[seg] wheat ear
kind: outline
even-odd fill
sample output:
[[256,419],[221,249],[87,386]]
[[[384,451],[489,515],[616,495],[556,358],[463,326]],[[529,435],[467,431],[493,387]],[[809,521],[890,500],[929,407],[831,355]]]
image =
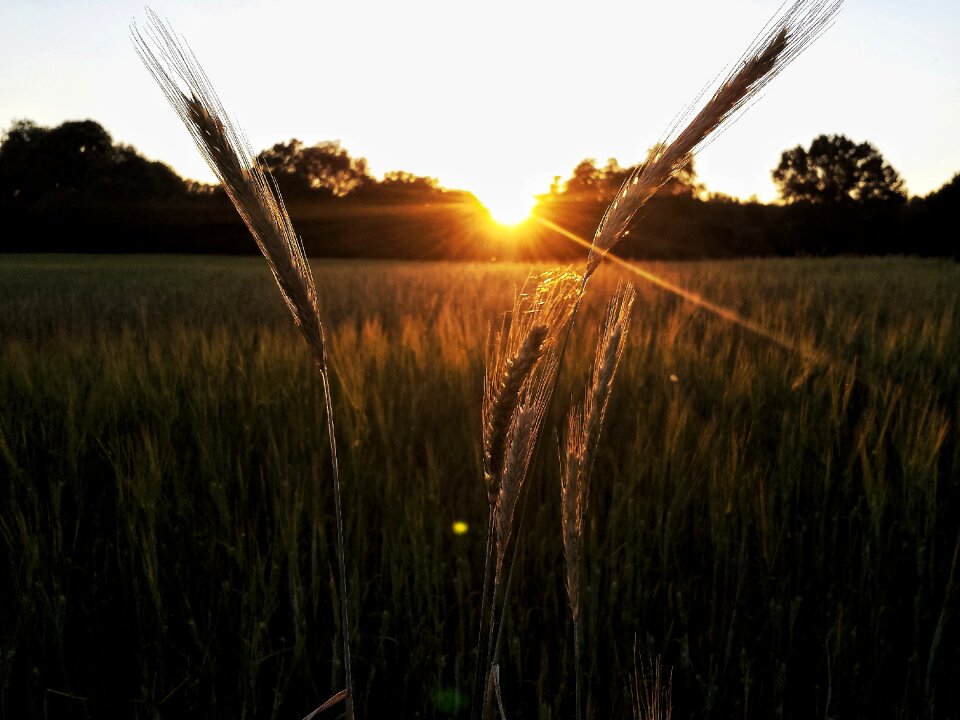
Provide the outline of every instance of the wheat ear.
[[543,345],[549,329],[547,325],[536,325],[530,329],[517,354],[507,359],[499,385],[495,390],[490,407],[484,419],[484,477],[490,505],[495,505],[499,492],[508,430],[520,399],[523,386],[543,352]]
[[496,578],[501,577],[508,547],[514,532],[515,512],[542,425],[544,416],[549,405],[549,397],[553,376],[557,369],[556,358],[545,359],[544,372],[527,392],[511,423],[504,461],[500,487],[494,510],[494,525],[496,544]]
[[628,335],[631,311],[636,295],[634,287],[630,284],[619,289],[610,303],[600,334],[589,385],[582,405],[571,409],[567,418],[565,447],[561,454],[561,521],[566,573],[566,586],[573,622],[576,695],[576,717],[581,718],[581,684],[580,573],[584,531],[584,519],[589,501],[590,477],[596,449],[610,397],[614,380]]
[[537,440],[542,419],[550,400],[557,368],[556,353],[559,338],[566,326],[583,280],[577,273],[559,270],[546,273],[530,281],[516,299],[508,331],[500,332],[489,351],[485,396],[482,408],[484,460],[484,478],[489,502],[492,508],[497,552],[497,570],[499,574],[511,535],[513,514]]
[[[517,508],[521,507],[525,480],[555,384],[560,340],[569,322],[583,283],[581,275],[568,270],[556,269],[528,279],[515,299],[513,308],[487,349],[484,397],[481,410],[483,437],[483,477],[489,507],[484,575],[478,643],[478,660],[474,680],[473,700],[474,714],[481,704],[479,700],[491,662],[496,662],[498,618],[505,604],[508,584],[503,584],[508,548],[515,537]],[[490,709],[488,695],[482,701],[484,718]]]
[[144,36],[134,24],[132,36],[136,51],[187,128],[198,149],[220,182],[263,254],[297,326],[303,334],[316,359],[323,356],[323,336],[318,307],[315,282],[301,242],[296,233],[272,176],[256,160],[240,128],[230,119],[205,73],[186,43],[152,11],[148,11],[148,27]]
[[651,196],[685,164],[687,160],[707,143],[708,139],[733,120],[763,88],[826,30],[841,7],[843,0],[795,0],[768,23],[699,111],[686,123],[687,115],[683,114],[666,133],[666,139],[657,145],[654,156],[647,162],[637,167],[624,181],[597,228],[587,262],[585,277],[589,277],[612,247],[628,232],[639,211]]
[[133,24],[132,39],[137,53],[190,133],[199,151],[217,177],[263,254],[296,325],[304,336],[321,376],[333,475],[340,585],[340,602],[346,689],[343,694],[348,720],[354,717],[348,621],[345,557],[343,535],[341,490],[325,341],[318,305],[315,281],[301,241],[296,234],[274,179],[256,160],[242,132],[225,111],[210,81],[185,41],[148,9],[148,27],[145,35]]
[[528,388],[542,379],[549,365],[540,362],[543,357],[556,349],[558,338],[569,317],[583,279],[578,274],[565,270],[554,270],[529,279],[515,299],[512,312],[488,347],[487,354],[484,398],[481,410],[483,435],[483,472],[489,505],[495,506],[500,493],[505,460],[511,452],[508,441],[514,418]]
[[572,409],[568,412],[564,451],[561,455],[561,504],[563,537],[568,576],[567,589],[574,621],[579,618],[579,585],[576,581],[583,534],[583,520],[589,500],[590,480],[594,456],[611,394],[613,383],[629,330],[631,310],[636,296],[635,288],[630,283],[619,290],[611,301],[601,330],[589,384],[582,405]]

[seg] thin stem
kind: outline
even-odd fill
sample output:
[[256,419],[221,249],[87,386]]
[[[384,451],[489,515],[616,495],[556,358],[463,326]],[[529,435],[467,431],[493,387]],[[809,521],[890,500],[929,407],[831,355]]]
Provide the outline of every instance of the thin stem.
[[482,720],[491,720],[493,711],[492,700],[492,685],[489,681],[489,672],[497,661],[499,642],[494,646],[494,640],[495,632],[499,640],[498,627],[502,627],[502,608],[501,610],[501,622],[495,622],[496,617],[496,599],[500,584],[500,577],[494,574],[494,579],[491,599],[490,624],[487,642],[487,650],[485,654],[484,665],[488,679],[484,692],[482,710]]
[[343,639],[346,696],[345,701],[345,712],[347,720],[354,720],[353,691],[349,639],[349,626],[347,606],[347,593],[346,570],[342,513],[341,489],[331,392],[324,342],[321,358],[320,374],[322,378],[333,479],[337,536],[336,541],[338,557],[340,589],[340,609]]
[[[499,618],[494,625],[496,606],[496,592],[499,582],[495,583],[493,595],[491,599],[491,625],[488,643],[492,646],[492,653],[488,648],[488,655],[486,662],[490,673],[494,666],[499,664],[499,654],[502,643],[504,629],[505,625],[504,618],[507,606],[506,602],[512,583],[512,579],[519,548],[519,537],[523,527],[525,516],[525,500],[527,489],[522,489],[524,501],[520,502],[520,515],[511,550],[511,556],[507,566],[506,581],[502,598],[501,598]],[[489,720],[487,714],[488,708],[492,713],[492,687],[488,686],[484,701],[484,720]]]
[[[484,630],[486,626],[485,619],[487,615],[487,599],[490,592],[491,571],[493,566],[492,559],[494,544],[493,540],[494,526],[494,506],[490,505],[488,515],[485,561],[482,594],[480,606],[480,623],[478,632],[476,664],[471,699],[471,719],[476,720],[479,706],[478,699],[481,693],[481,678],[487,665],[487,661],[489,648],[483,645]],[[492,621],[493,608],[491,603],[490,616]]]
[[581,636],[579,619],[574,619],[573,623],[574,643],[575,673],[575,692],[576,706],[575,710],[576,716],[576,720],[582,720],[582,704],[581,697],[582,675],[581,652]]

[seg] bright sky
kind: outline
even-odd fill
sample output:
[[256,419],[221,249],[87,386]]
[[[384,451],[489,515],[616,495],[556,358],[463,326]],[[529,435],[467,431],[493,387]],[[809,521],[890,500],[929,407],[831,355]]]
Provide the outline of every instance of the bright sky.
[[[231,114],[239,121],[256,150],[295,136],[309,144],[338,138],[353,156],[365,156],[376,175],[395,168],[438,178],[444,186],[470,189],[482,199],[546,192],[553,175],[566,176],[584,157],[617,158],[624,166],[642,159],[679,110],[741,53],[781,0],[690,0],[668,3],[639,0],[486,0],[472,3],[444,0],[154,0],[150,6],[187,38]],[[960,172],[960,2],[956,0],[848,0],[833,28],[769,86],[756,105],[699,156],[696,168],[709,189],[743,197],[775,198],[770,172],[784,150],[827,132],[873,142],[905,179],[912,194],[926,194]],[[133,50],[127,33],[130,20],[145,21],[142,0],[4,0],[0,5],[0,127],[22,117],[50,126],[68,119],[97,119],[118,141],[132,144],[149,157],[167,162],[184,176],[209,181],[213,177]]]

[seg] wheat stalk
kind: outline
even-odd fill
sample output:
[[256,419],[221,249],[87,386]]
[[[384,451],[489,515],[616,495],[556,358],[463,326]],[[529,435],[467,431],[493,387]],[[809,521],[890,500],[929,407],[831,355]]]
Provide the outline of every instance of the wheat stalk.
[[614,380],[628,335],[631,311],[636,295],[634,287],[629,284],[618,289],[610,303],[600,333],[589,385],[582,405],[572,408],[568,413],[564,449],[561,453],[561,522],[566,574],[566,587],[573,621],[576,693],[576,717],[581,717],[581,689],[580,572],[584,530],[584,519],[589,501],[590,477],[595,453],[610,397]]
[[754,40],[716,90],[699,111],[685,124],[686,114],[682,114],[666,134],[666,139],[657,144],[653,157],[633,170],[623,183],[605,213],[595,233],[584,275],[589,278],[612,247],[627,234],[639,211],[652,195],[722,128],[730,123],[766,85],[825,31],[842,5],[843,0],[795,0],[786,10],[774,17]]
[[[615,376],[629,330],[632,307],[636,297],[636,289],[630,283],[618,289],[608,306],[607,314],[602,325],[589,382],[582,407],[573,409],[568,415],[567,432],[567,454],[576,457],[580,475],[587,478],[592,467],[596,446],[606,413]],[[584,508],[587,501],[584,494]]]
[[132,34],[136,51],[189,131],[196,146],[220,182],[263,254],[297,326],[301,330],[316,360],[323,358],[324,346],[315,282],[301,241],[296,234],[273,177],[255,158],[240,128],[230,119],[205,73],[186,43],[154,13],[148,10],[148,28],[144,36],[134,24]]
[[[655,148],[653,156],[629,174],[606,210],[595,232],[584,270],[584,286],[609,251],[628,233],[643,206],[692,156],[735,119],[757,94],[828,28],[842,5],[843,0],[795,0],[765,26],[698,112],[687,122],[688,113],[682,113]],[[584,515],[589,497],[589,479],[597,437],[601,428],[613,377],[622,347],[622,338],[611,335],[605,350],[599,351],[594,366],[593,380],[583,408],[572,410],[568,418],[566,449],[561,454],[561,523],[567,572],[566,583],[573,618],[577,692],[577,718],[581,713],[580,690],[579,584]],[[649,717],[659,716],[664,708],[659,699],[659,662],[656,677],[658,690],[655,704],[637,702],[637,713]],[[608,314],[607,327],[616,329],[618,323],[611,324]],[[668,718],[670,706],[667,701],[665,714]],[[634,301],[631,289],[629,305]]]
[[579,619],[579,598],[578,567],[583,535],[583,520],[589,501],[590,479],[594,456],[611,394],[613,383],[629,330],[631,310],[636,296],[635,288],[629,284],[617,292],[611,301],[601,330],[589,384],[582,405],[571,409],[567,417],[565,448],[561,456],[561,502],[563,537],[568,576],[567,589],[574,621]]
[[[485,564],[478,643],[478,660],[474,681],[474,710],[479,705],[476,701],[482,690],[481,681],[497,658],[499,634],[498,610],[501,616],[509,583],[504,583],[508,549],[515,538],[517,509],[522,506],[524,484],[555,385],[560,348],[582,288],[582,276],[569,270],[557,269],[530,278],[515,298],[513,309],[487,349],[484,397],[481,410],[483,435],[483,476],[489,507]],[[491,708],[489,694],[483,697],[483,717]],[[481,656],[485,634],[486,645]]]
[[560,333],[569,318],[582,281],[581,276],[566,270],[554,270],[529,279],[515,299],[508,326],[502,327],[488,348],[484,398],[481,410],[483,435],[483,469],[488,501],[492,508],[497,505],[501,489],[506,458],[516,451],[508,441],[518,408],[531,387],[542,383],[551,363],[542,363],[542,358],[556,350]]
[[502,568],[507,546],[511,537],[514,512],[537,440],[543,417],[549,404],[558,367],[557,356],[558,341],[572,312],[583,280],[578,274],[564,270],[547,272],[532,280],[533,290],[522,290],[515,302],[508,331],[501,331],[489,351],[485,396],[482,408],[484,459],[484,476],[488,499],[492,509],[497,553],[497,576]]
[[295,323],[307,342],[321,377],[333,476],[340,583],[340,603],[346,688],[322,706],[343,699],[348,720],[354,717],[348,621],[345,557],[343,535],[341,490],[324,332],[320,318],[315,281],[301,240],[296,234],[273,177],[255,158],[242,132],[225,111],[210,81],[185,41],[148,8],[148,28],[144,36],[134,23],[131,29],[134,46],[139,56],[190,133],[199,151],[217,177],[263,254]]
[[513,534],[515,512],[548,405],[553,376],[557,368],[556,358],[550,358],[545,361],[543,373],[537,379],[537,383],[524,393],[524,398],[511,423],[509,439],[503,465],[500,487],[494,508],[494,528],[496,543],[496,578],[501,577],[508,546]]
[[523,386],[543,352],[543,345],[549,330],[548,326],[540,324],[531,328],[516,355],[506,360],[502,378],[493,392],[488,410],[484,418],[484,477],[490,505],[495,505],[501,488],[501,477],[508,430],[520,399]]

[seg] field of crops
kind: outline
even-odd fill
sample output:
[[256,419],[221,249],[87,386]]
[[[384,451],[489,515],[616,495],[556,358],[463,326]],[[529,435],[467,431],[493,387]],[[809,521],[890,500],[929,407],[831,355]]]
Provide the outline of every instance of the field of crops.
[[[632,330],[598,450],[587,533],[583,611],[587,718],[628,718],[634,658],[660,655],[673,670],[674,718],[960,717],[960,430],[960,264],[906,259],[835,259],[651,264],[645,268],[757,325],[762,334],[639,280]],[[44,256],[0,256],[0,717],[302,717],[342,687],[330,474],[319,379],[262,260],[250,258]],[[328,340],[342,476],[357,710],[360,718],[466,718],[476,650],[487,510],[481,475],[480,412],[485,341],[530,269],[515,265],[339,263],[315,264]],[[570,398],[582,393],[604,304],[627,270],[610,266],[592,279],[532,474],[508,612],[500,678],[509,717],[573,718],[572,636],[563,578],[556,432]]]

